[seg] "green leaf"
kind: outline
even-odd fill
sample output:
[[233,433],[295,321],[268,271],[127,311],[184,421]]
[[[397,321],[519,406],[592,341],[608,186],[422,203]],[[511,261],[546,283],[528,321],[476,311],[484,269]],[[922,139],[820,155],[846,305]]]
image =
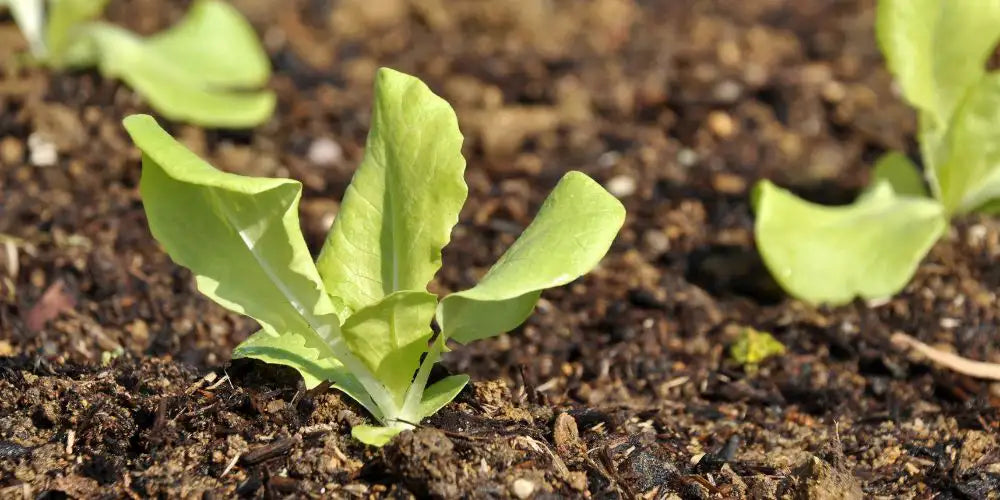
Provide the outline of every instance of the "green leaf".
[[447,244],[468,191],[463,178],[465,162],[461,154],[462,137],[453,110],[444,100],[434,94],[419,79],[382,67],[376,77],[373,115],[364,158],[344,196],[343,202],[317,263],[329,293],[343,299],[348,307],[355,310],[376,302],[395,291],[406,290],[424,290],[441,265],[441,248]]
[[979,213],[990,215],[1000,215],[1000,199],[993,199],[981,205],[974,210],[974,212]]
[[468,383],[470,379],[467,375],[453,375],[440,380],[429,387],[424,391],[423,397],[420,403],[419,411],[422,418],[430,416],[434,414],[455,398]]
[[232,359],[247,358],[256,359],[267,363],[278,364],[291,367],[298,371],[303,378],[306,388],[311,389],[328,380],[335,382],[335,388],[342,391],[363,406],[377,419],[382,419],[381,411],[354,376],[338,361],[333,357],[328,355],[328,348],[317,335],[301,335],[290,331],[277,335],[262,329],[234,348]]
[[903,154],[898,152],[891,152],[880,157],[874,168],[870,185],[869,191],[884,181],[888,183],[895,193],[900,196],[927,197],[929,196],[922,176],[915,165]]
[[181,22],[167,30],[147,39],[145,43],[148,50],[180,66],[192,78],[196,78],[207,87],[236,88],[249,88],[263,86],[270,77],[270,66],[267,55],[258,41],[256,33],[251,26],[234,7],[225,2],[210,0],[201,0],[194,4]]
[[796,297],[814,303],[843,304],[858,296],[868,299],[890,296],[902,289],[912,276],[918,264],[947,226],[941,205],[934,200],[897,196],[888,182],[881,181],[868,193],[849,206],[828,207],[807,202],[763,180],[756,188],[756,241],[763,260],[775,278],[787,292]]
[[7,5],[14,20],[22,34],[28,42],[32,55],[36,57],[45,57],[47,50],[44,33],[45,5],[44,0],[0,0],[0,7]]
[[406,429],[399,427],[389,427],[362,425],[357,425],[352,428],[351,433],[354,438],[361,442],[371,446],[380,447],[391,441],[391,439]]
[[149,101],[150,105],[167,118],[213,127],[251,127],[266,121],[273,111],[275,103],[274,93],[266,90],[248,90],[264,83],[270,74],[267,57],[250,27],[234,8],[224,3],[212,0],[197,2],[182,23],[146,41],[121,28],[101,23],[88,24],[87,35],[97,47],[100,71],[107,77],[119,77]]
[[400,291],[392,293],[377,303],[361,308],[346,320],[342,326],[342,333],[349,349],[363,362],[395,399],[396,405],[401,407],[406,392],[419,366],[421,355],[427,351],[427,344],[432,332],[430,326],[437,302],[436,296],[421,291]]
[[524,321],[531,312],[542,290],[566,284],[592,269],[607,252],[625,218],[625,209],[617,199],[582,172],[567,173],[545,201],[535,219],[523,233],[475,287],[448,296],[439,304],[437,318],[445,336],[463,343],[492,336],[514,328]]
[[979,81],[984,73],[984,65],[1000,38],[1000,2],[993,0],[879,0],[876,25],[877,37],[890,69],[897,79],[907,100],[916,107],[928,113],[939,127],[947,123],[969,87]]
[[993,199],[1000,197],[1000,73],[994,73],[985,77],[973,87],[958,109],[944,138],[941,157],[945,160],[937,166],[936,174],[940,190],[940,199],[948,214],[968,212]]
[[67,62],[67,58],[77,64],[94,64],[97,56],[90,40],[77,36],[84,30],[82,24],[99,16],[109,0],[48,0],[49,11],[46,29],[46,38],[49,51],[49,62],[58,67]]
[[[124,120],[125,127],[143,153],[143,166],[140,189],[150,229],[174,261],[194,272],[199,291],[226,308],[253,317],[269,332],[319,336],[309,340],[308,345],[323,346],[340,333],[333,305],[322,289],[322,284],[300,231],[297,208],[302,186],[296,181],[284,179],[253,178],[220,172],[178,143],[147,115],[133,115]],[[320,357],[332,356],[326,351]]]

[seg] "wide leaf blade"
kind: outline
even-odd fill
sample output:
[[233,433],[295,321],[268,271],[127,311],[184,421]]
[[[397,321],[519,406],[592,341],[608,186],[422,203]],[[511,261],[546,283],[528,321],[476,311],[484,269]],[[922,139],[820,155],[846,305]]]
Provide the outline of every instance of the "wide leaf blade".
[[75,36],[81,29],[81,24],[100,15],[109,0],[48,0],[49,12],[45,30],[49,53],[49,62],[59,66],[68,61],[63,61],[67,50],[71,50],[75,53],[72,58],[72,62],[79,64],[92,64],[95,56],[88,40],[78,40]]
[[902,196],[929,197],[922,174],[907,156],[898,152],[890,152],[879,158],[875,165],[869,187],[866,192],[870,192],[883,181],[887,182],[896,194]]
[[381,447],[388,443],[397,435],[406,429],[402,427],[392,427],[361,425],[355,425],[351,431],[352,437],[365,444],[377,447]]
[[262,329],[234,348],[233,358],[252,358],[268,363],[284,365],[293,368],[302,376],[306,389],[311,389],[326,381],[332,381],[337,389],[342,391],[367,409],[377,420],[382,418],[380,410],[354,376],[338,361],[328,354],[328,347],[315,335],[286,332],[279,335]]
[[342,326],[342,334],[349,348],[368,368],[393,396],[397,405],[402,406],[404,397],[419,366],[421,356],[428,348],[427,344],[432,332],[430,327],[437,303],[437,297],[427,292],[411,291],[393,292],[377,303],[361,308],[346,320]]
[[468,383],[470,379],[467,375],[459,375],[448,376],[436,382],[425,390],[420,405],[419,411],[422,419],[434,414],[455,398]]
[[542,290],[566,284],[592,269],[607,252],[625,219],[625,209],[619,201],[586,175],[579,172],[570,172],[563,177],[543,204],[536,218],[474,288],[446,296],[439,306],[437,319],[445,336],[463,343],[492,336],[514,328],[528,317]]
[[326,295],[299,228],[297,207],[302,186],[296,181],[285,179],[253,178],[221,172],[199,158],[173,139],[150,116],[134,115],[124,119],[125,127],[143,153],[143,166],[140,189],[150,229],[174,261],[194,272],[199,291],[226,308],[253,317],[269,332],[291,332],[304,335],[320,335],[317,346],[339,334],[339,325],[332,303]]
[[880,0],[878,4],[876,28],[878,40],[890,69],[897,79],[907,100],[916,107],[928,113],[939,126],[946,124],[969,87],[977,82],[984,74],[984,65],[1000,38],[1000,0]]
[[843,304],[858,296],[868,299],[887,297],[901,290],[913,275],[920,261],[946,228],[946,222],[940,204],[934,200],[896,195],[888,182],[882,181],[852,205],[831,207],[809,203],[765,180],[756,187],[755,203],[756,217],[755,237],[762,258],[774,277],[789,294],[812,303]]
[[251,88],[265,85],[270,75],[270,66],[268,58],[253,29],[243,16],[232,6],[224,2],[213,0],[202,0],[195,3],[180,22],[167,30],[146,40],[147,50],[154,52],[161,58],[170,62],[187,73],[192,80],[200,80],[206,87],[235,88]]
[[441,265],[441,248],[447,244],[467,194],[463,177],[465,161],[461,153],[462,138],[454,111],[444,100],[434,94],[419,79],[382,67],[376,77],[373,117],[363,161],[354,176],[317,263],[329,293],[343,299],[348,307],[355,310],[374,303],[393,292],[403,290],[424,290]]
[[[252,90],[267,80],[270,71],[265,54],[245,20],[230,6],[213,1],[198,2],[179,26],[146,40],[118,27],[102,23],[87,24],[85,38],[96,45],[100,70],[106,77],[119,77],[146,99],[153,108],[169,119],[189,122],[205,126],[238,128],[251,127],[266,121],[272,114],[276,101],[274,93],[268,90]],[[209,36],[203,41],[199,36]]]
[[983,77],[970,91],[959,107],[944,138],[941,157],[943,161],[937,165],[936,174],[940,190],[940,199],[947,213],[962,213],[970,211],[991,200],[1000,196],[1000,74],[996,73]]

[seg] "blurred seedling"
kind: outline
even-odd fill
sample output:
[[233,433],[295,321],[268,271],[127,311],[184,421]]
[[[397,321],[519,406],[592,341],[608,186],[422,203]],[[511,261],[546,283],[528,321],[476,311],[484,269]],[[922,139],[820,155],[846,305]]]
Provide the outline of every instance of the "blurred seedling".
[[224,2],[216,0],[198,0],[178,24],[151,37],[144,37],[98,19],[108,0],[0,0],[0,7],[6,5],[27,41],[32,55],[37,62],[55,69],[79,69],[95,67],[107,78],[120,78],[145,99],[153,109],[166,118],[211,127],[242,128],[255,126],[269,119],[275,106],[275,93],[262,88],[270,77],[270,63],[252,28],[236,9]]
[[1000,2],[993,0],[879,0],[877,12],[876,35],[888,65],[906,100],[918,111],[918,138],[924,175],[905,154],[890,151],[876,163],[869,187],[851,205],[831,207],[805,201],[765,180],[756,186],[752,201],[756,214],[756,242],[765,263],[779,284],[793,296],[812,303],[843,304],[855,298],[882,299],[898,293],[911,279],[920,261],[946,230],[952,217],[969,213],[997,213],[1000,203],[1000,72],[986,72],[986,64],[1000,38]]

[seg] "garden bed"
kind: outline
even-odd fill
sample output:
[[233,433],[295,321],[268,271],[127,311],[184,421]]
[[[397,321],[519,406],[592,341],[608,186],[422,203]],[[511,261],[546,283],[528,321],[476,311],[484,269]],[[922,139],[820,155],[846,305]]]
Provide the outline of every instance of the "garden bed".
[[[294,372],[253,362],[227,363],[232,348],[255,330],[251,321],[219,308],[198,293],[188,272],[170,262],[149,234],[138,193],[139,156],[119,123],[123,116],[148,110],[128,88],[93,73],[56,73],[17,66],[13,51],[20,42],[11,23],[0,25],[0,233],[0,423],[0,497],[62,492],[76,498],[283,496],[577,497],[732,498],[990,497],[1000,490],[1000,386],[935,369],[890,345],[890,334],[900,331],[974,359],[1000,361],[997,297],[1000,224],[988,217],[966,217],[935,247],[905,291],[888,301],[819,310],[786,298],[772,282],[753,247],[749,190],[758,179],[771,178],[818,202],[848,202],[866,183],[870,163],[887,149],[915,152],[915,116],[896,95],[875,43],[873,1],[740,2],[597,0],[559,9],[547,2],[436,0],[297,1],[238,0],[234,2],[259,30],[274,64],[278,111],[269,123],[251,131],[214,131],[173,123],[171,133],[219,168],[244,174],[294,177],[305,184],[301,215],[308,242],[316,252],[361,155],[368,126],[374,69],[386,65],[419,76],[456,108],[465,138],[470,194],[433,291],[454,291],[472,285],[530,221],[544,196],[567,169],[584,170],[621,198],[630,216],[602,267],[569,286],[547,292],[532,318],[515,332],[448,353],[440,371],[471,374],[474,382],[440,413],[378,451],[350,439],[350,427],[365,420],[364,411],[333,390],[303,391]],[[108,17],[145,34],[168,26],[184,12],[185,2],[113,1]],[[788,350],[750,374],[729,358],[727,348],[747,326],[772,333]]]

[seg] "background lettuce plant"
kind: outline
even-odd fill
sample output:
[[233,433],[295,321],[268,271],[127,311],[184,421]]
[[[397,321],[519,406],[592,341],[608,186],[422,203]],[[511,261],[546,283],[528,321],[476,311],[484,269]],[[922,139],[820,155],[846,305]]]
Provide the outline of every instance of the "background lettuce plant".
[[[194,272],[199,290],[223,306],[256,319],[262,329],[236,348],[233,357],[249,357],[296,368],[310,389],[327,380],[364,406],[380,425],[354,427],[352,435],[367,443],[379,445],[433,413],[455,397],[469,379],[464,375],[449,376],[427,387],[431,366],[439,360],[447,339],[462,343],[493,336],[518,326],[531,313],[543,289],[566,284],[592,269],[606,253],[624,221],[625,211],[620,202],[579,171],[566,174],[546,199],[535,219],[475,287],[437,299],[426,287],[441,265],[441,249],[447,244],[467,194],[461,148],[463,139],[453,109],[417,79],[386,68],[377,72],[372,120],[363,160],[353,178],[318,260],[314,265],[300,230],[297,216],[301,185],[295,180],[246,177],[218,171],[173,140],[150,116],[133,115],[123,122],[144,156],[140,189],[151,230],[175,262]],[[430,325],[435,318],[441,333],[435,336]]]
[[840,304],[859,296],[867,299],[887,297],[901,290],[912,277],[920,261],[948,227],[950,217],[971,212],[995,212],[1000,194],[1000,73],[985,71],[985,65],[1000,37],[1000,2],[993,0],[879,0],[877,15],[877,39],[906,100],[918,110],[920,148],[925,178],[904,154],[890,152],[876,163],[870,186],[849,206],[828,207],[807,202],[765,180],[755,188],[753,203],[756,213],[756,241],[764,261],[777,281],[792,295],[809,302]]
[[213,127],[251,127],[266,121],[272,114],[276,102],[273,92],[261,89],[270,77],[269,61],[252,28],[236,9],[224,2],[213,0],[198,0],[181,22],[164,32],[145,38],[116,26],[95,20],[103,10],[108,0],[0,0],[0,6],[6,3],[29,44],[36,59],[54,68],[84,68],[96,66],[105,77],[121,78],[147,100],[152,108],[167,118]]

